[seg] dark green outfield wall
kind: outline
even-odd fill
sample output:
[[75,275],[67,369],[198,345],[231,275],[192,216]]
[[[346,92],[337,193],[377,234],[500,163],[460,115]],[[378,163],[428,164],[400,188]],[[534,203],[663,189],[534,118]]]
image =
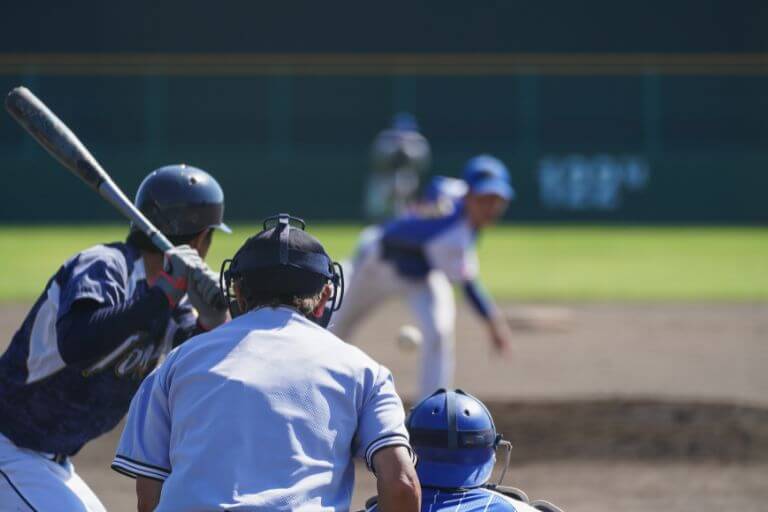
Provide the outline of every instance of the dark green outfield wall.
[[[405,109],[415,113],[435,152],[434,173],[458,174],[464,160],[476,152],[494,152],[510,165],[519,196],[508,216],[525,220],[762,223],[768,221],[768,82],[767,10],[762,2],[747,2],[737,9],[728,2],[655,3],[618,9],[616,1],[572,6],[573,2],[509,3],[466,10],[460,2],[418,3],[404,21],[397,8],[357,7],[334,13],[319,10],[316,4],[259,8],[256,1],[238,10],[198,9],[174,0],[159,7],[102,3],[80,9],[24,5],[14,8],[34,21],[30,28],[5,17],[0,23],[0,91],[24,83],[46,101],[80,136],[124,188],[131,192],[151,168],[180,160],[211,170],[225,187],[229,217],[243,221],[286,209],[314,219],[359,219],[370,140],[394,112]],[[0,163],[5,185],[0,193],[0,222],[110,220],[116,216],[63,170],[2,113],[0,117]],[[319,60],[309,65],[294,55],[311,53]],[[137,53],[148,58],[130,61]]]

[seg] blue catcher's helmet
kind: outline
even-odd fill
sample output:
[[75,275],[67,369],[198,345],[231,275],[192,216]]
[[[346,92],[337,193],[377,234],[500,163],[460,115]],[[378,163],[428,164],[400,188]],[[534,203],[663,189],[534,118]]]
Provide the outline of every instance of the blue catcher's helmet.
[[498,159],[490,155],[483,154],[472,158],[465,164],[463,178],[469,187],[470,191],[479,194],[495,194],[507,200],[514,199],[514,191],[510,184],[510,176],[507,167]]
[[497,432],[490,412],[480,400],[459,389],[455,390],[440,389],[413,407],[406,422],[410,437],[410,442],[418,457],[416,468],[421,484],[429,487],[452,488],[475,488],[483,485],[489,480],[496,460],[495,452],[500,443],[512,448]]

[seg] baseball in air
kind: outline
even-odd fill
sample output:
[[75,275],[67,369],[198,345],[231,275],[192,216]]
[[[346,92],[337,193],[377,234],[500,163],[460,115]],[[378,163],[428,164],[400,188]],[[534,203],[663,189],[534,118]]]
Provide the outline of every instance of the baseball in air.
[[401,350],[408,351],[414,350],[421,346],[423,340],[423,336],[420,330],[416,327],[412,325],[403,325],[400,329],[398,335],[398,345]]

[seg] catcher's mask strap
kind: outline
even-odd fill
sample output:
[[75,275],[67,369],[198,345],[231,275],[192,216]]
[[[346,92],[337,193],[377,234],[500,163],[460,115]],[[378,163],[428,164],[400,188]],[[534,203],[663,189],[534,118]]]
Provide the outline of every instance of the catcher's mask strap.
[[280,243],[279,258],[280,264],[288,264],[290,260],[289,253],[289,236],[291,227],[306,230],[306,224],[304,220],[286,213],[280,213],[280,214],[266,218],[263,223],[263,229],[268,230],[274,228],[278,230]]
[[278,220],[278,225],[280,242],[279,247],[279,257],[281,265],[286,265],[289,261],[289,241],[290,227],[289,216],[286,214],[280,214]]
[[293,228],[297,228],[303,231],[306,230],[306,222],[301,218],[285,213],[280,213],[280,214],[271,216],[266,218],[263,222],[263,230],[268,230],[274,228],[279,224],[281,219],[287,219],[287,221]]
[[447,389],[446,392],[446,408],[448,428],[448,446],[450,449],[454,449],[458,448],[458,437],[456,413],[456,395],[454,390]]

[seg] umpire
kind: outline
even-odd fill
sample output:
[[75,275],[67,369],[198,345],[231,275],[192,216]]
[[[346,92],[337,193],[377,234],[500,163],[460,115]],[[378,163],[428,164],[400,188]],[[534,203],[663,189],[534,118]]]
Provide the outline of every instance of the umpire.
[[404,412],[389,370],[323,328],[343,297],[343,278],[318,240],[305,232],[303,221],[284,214],[265,220],[264,230],[249,239],[222,268],[225,292],[243,313],[227,324],[195,338],[171,353],[165,363],[146,379],[132,404],[112,468],[137,479],[138,510],[254,510],[339,511],[350,508],[354,477],[353,457],[362,458],[377,477],[380,511],[417,512],[420,506],[420,492],[404,421]]

